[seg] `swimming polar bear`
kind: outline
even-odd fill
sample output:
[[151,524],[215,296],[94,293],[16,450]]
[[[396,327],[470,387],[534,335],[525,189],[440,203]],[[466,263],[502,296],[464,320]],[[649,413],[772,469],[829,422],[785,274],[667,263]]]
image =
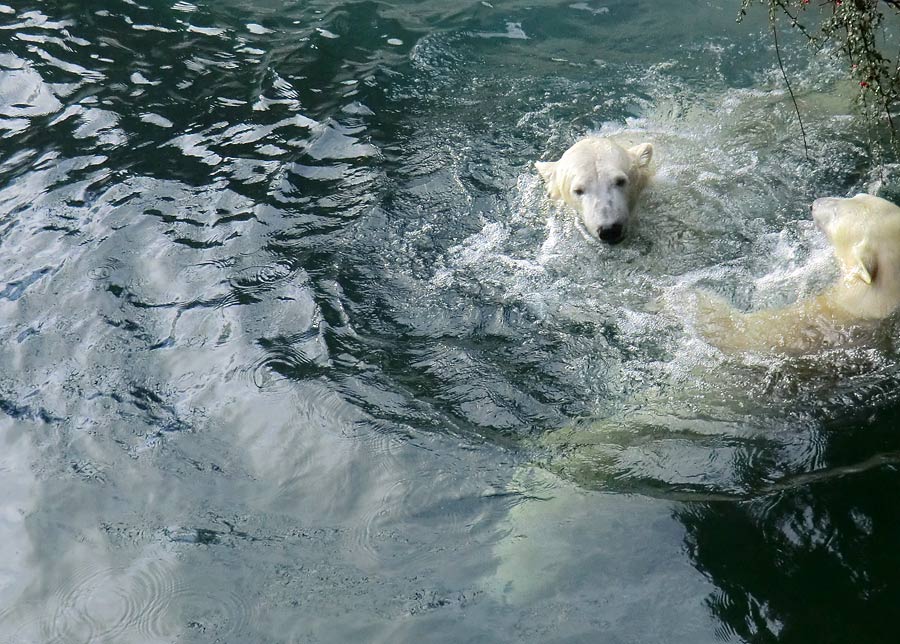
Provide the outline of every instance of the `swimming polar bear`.
[[841,274],[838,281],[819,295],[785,308],[764,310],[748,313],[738,312],[721,300],[705,294],[699,296],[699,330],[714,346],[727,351],[750,351],[801,354],[824,348],[852,345],[871,337],[879,322],[890,316],[900,305],[900,208],[887,200],[866,194],[859,194],[851,198],[819,198],[811,205],[813,220],[831,243]]
[[589,137],[574,143],[557,162],[536,162],[535,166],[546,184],[548,196],[555,200],[562,200],[578,212],[589,234],[600,240],[613,244],[622,240],[626,232],[639,195],[645,186],[650,173],[648,168],[654,151],[651,143],[643,143],[627,149],[607,138]]

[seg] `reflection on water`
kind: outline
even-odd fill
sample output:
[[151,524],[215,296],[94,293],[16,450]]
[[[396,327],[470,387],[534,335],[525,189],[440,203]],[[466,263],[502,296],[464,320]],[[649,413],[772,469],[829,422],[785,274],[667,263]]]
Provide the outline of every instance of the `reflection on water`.
[[[704,503],[685,506],[676,512],[687,531],[686,548],[699,570],[718,587],[705,601],[721,623],[717,633],[721,638],[754,641],[889,641],[895,636],[886,616],[898,599],[896,550],[887,545],[897,540],[898,518],[895,505],[883,502],[882,491],[891,487],[897,464],[896,452],[816,473],[795,487],[786,487],[747,503]],[[857,457],[869,451],[855,443],[869,443],[856,431],[844,436],[842,427],[821,456],[823,462],[843,461],[851,453]],[[880,414],[865,433],[878,435],[878,442],[890,441],[897,427],[892,415]]]
[[[893,600],[890,498],[899,444],[889,428],[896,404],[896,329],[887,327],[882,345],[822,355],[805,362],[721,356],[693,333],[687,304],[694,288],[715,290],[745,308],[778,305],[822,287],[833,275],[828,249],[806,215],[813,197],[894,186],[892,166],[876,168],[839,71],[808,61],[802,47],[784,51],[807,123],[812,163],[807,163],[762,24],[734,24],[730,8],[675,2],[195,2],[122,2],[0,3],[0,305],[0,485],[7,492],[0,510],[0,640],[17,642],[470,641],[754,641],[853,638],[887,642],[885,611]],[[548,204],[531,163],[557,155],[587,131],[655,142],[658,165],[635,236],[614,249],[590,242],[570,216]],[[809,606],[831,607],[817,623]]]

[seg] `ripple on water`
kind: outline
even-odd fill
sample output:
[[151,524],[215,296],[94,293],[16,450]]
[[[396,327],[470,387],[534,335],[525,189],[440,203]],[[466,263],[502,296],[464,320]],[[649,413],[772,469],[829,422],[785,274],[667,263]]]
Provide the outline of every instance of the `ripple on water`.
[[77,641],[92,642],[133,640],[135,636],[167,639],[177,635],[177,624],[169,621],[168,605],[177,589],[171,563],[165,560],[143,559],[131,566],[101,569],[87,569],[74,573],[69,585],[55,593],[48,607],[49,617],[43,627],[45,642],[56,644],[67,644]]
[[395,481],[375,498],[368,499],[353,529],[348,530],[346,548],[362,563],[370,565],[402,556],[405,565],[429,562],[435,550],[451,547],[465,548],[469,544],[480,544],[489,539],[495,517],[504,513],[520,501],[521,491],[507,489],[501,485],[493,485],[490,472],[472,472],[470,479],[460,486],[451,470],[429,469],[416,472],[416,476]]
[[256,344],[266,352],[250,369],[256,383],[263,368],[269,370],[291,380],[300,380],[321,376],[333,365],[324,335],[328,324],[321,320],[317,325],[307,330],[284,336],[258,338]]
[[11,604],[0,609],[0,628],[2,628],[3,635],[11,641],[20,642],[32,642],[41,629],[43,616],[46,609],[46,598],[40,598],[28,600],[20,598]]
[[215,640],[226,641],[230,638],[246,634],[256,618],[256,612],[246,595],[228,587],[205,588],[183,585],[178,585],[170,594],[163,605],[162,611],[174,622],[196,632],[199,636]]
[[272,290],[279,284],[291,279],[297,274],[298,270],[285,260],[270,264],[250,266],[243,268],[235,275],[229,279],[230,286],[238,292],[254,295]]
[[167,555],[165,559],[146,558],[129,567],[85,570],[74,575],[71,585],[55,593],[47,609],[49,615],[42,627],[44,641],[54,644],[70,644],[74,642],[134,641],[172,641],[183,636],[186,629],[198,631],[205,637],[226,639],[246,632],[253,619],[254,610],[247,597],[228,587],[206,588],[201,580],[178,581]]

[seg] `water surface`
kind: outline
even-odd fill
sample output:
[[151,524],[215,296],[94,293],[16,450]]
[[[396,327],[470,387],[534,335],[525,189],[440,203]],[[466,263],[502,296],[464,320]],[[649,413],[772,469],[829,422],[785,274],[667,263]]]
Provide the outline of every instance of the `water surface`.
[[[888,642],[898,598],[897,333],[889,324],[881,343],[796,360],[724,356],[698,338],[690,322],[690,293],[712,289],[745,309],[782,304],[819,288],[835,275],[827,247],[807,216],[812,198],[863,191],[897,195],[894,166],[875,161],[872,143],[884,135],[857,118],[844,73],[785,36],[783,55],[804,115],[810,160],[806,155],[762,14],[738,25],[729,2],[504,2],[130,2],[15,2],[0,5],[0,483],[0,642]],[[570,215],[547,202],[532,163],[556,157],[586,132],[655,143],[657,170],[633,237],[612,249],[588,239]]]

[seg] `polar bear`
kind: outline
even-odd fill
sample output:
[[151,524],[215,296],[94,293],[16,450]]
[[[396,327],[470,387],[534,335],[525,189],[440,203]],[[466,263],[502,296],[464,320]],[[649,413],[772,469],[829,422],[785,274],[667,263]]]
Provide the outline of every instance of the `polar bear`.
[[829,347],[844,347],[870,339],[882,321],[900,307],[900,208],[887,200],[866,194],[859,194],[851,198],[819,198],[811,206],[812,218],[831,244],[840,269],[840,276],[836,283],[817,296],[800,301],[790,307],[745,313],[735,311],[726,303],[704,293],[699,297],[699,330],[712,344],[725,351],[748,351],[802,354]]
[[548,196],[555,200],[562,200],[578,212],[589,234],[598,239],[611,244],[617,243],[623,239],[626,232],[639,195],[645,186],[650,173],[649,166],[654,150],[650,143],[643,143],[626,149],[610,139],[589,136],[573,144],[557,162],[536,162],[535,166],[546,184]]

